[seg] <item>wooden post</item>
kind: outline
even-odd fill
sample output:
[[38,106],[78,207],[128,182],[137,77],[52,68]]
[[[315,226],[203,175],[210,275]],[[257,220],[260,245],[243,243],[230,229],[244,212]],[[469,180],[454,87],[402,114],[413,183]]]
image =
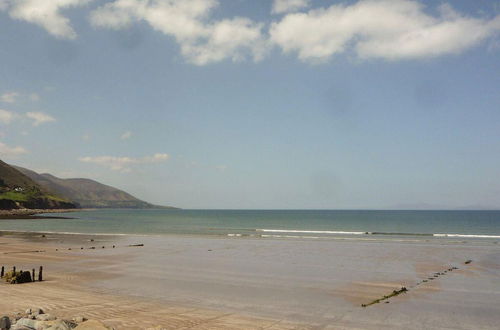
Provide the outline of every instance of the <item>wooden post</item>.
[[38,281],[41,281],[39,282],[43,281],[43,267],[41,266],[40,265],[38,277]]
[[13,275],[15,276],[16,271],[16,267],[14,265],[13,267]]
[[32,272],[32,282],[35,282],[35,270],[33,267]]
[[4,266],[2,266],[1,269],[0,276],[1,274],[0,278],[3,278],[4,276]]

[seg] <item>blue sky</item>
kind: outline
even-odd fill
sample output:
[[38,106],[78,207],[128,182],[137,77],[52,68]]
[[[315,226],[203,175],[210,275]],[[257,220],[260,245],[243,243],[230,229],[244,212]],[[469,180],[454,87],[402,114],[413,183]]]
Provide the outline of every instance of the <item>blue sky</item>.
[[436,1],[378,0],[361,1],[253,0],[118,0],[114,1],[60,0],[0,0],[0,158],[4,161],[64,177],[87,177],[121,188],[149,202],[193,208],[500,208],[500,1]]

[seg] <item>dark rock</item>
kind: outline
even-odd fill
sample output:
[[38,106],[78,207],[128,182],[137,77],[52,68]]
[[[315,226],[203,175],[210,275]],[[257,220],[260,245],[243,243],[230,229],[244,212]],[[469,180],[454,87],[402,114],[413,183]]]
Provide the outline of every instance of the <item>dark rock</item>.
[[4,210],[8,210],[17,209],[18,207],[18,206],[15,201],[7,199],[0,199],[0,209]]
[[31,273],[28,271],[23,271],[18,275],[16,277],[16,282],[17,284],[26,283],[32,282]]
[[11,328],[11,322],[9,317],[8,316],[4,316],[0,318],[0,329],[3,330],[7,330]]

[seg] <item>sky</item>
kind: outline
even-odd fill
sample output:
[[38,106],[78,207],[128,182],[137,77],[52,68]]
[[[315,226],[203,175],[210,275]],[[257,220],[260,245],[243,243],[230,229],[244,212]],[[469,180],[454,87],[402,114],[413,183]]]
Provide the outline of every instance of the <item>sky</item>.
[[500,209],[500,1],[482,0],[427,1],[419,0],[363,0],[357,1],[289,0],[0,0],[0,160],[62,177],[85,177],[120,188],[148,202],[185,208],[270,209],[452,209],[459,208]]

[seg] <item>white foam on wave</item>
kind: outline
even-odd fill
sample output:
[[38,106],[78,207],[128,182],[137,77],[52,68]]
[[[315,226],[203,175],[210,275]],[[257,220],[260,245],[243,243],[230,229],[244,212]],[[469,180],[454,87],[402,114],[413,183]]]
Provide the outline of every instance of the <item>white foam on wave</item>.
[[259,235],[263,238],[296,238],[300,239],[304,238],[311,239],[320,239],[325,237],[312,236],[308,236],[290,235],[276,235],[262,234],[264,235]]
[[500,238],[500,236],[498,235],[483,235],[465,234],[433,234],[434,237],[448,237],[475,238]]
[[471,234],[451,234],[447,233],[443,234],[439,233],[432,234],[410,233],[399,233],[377,232],[362,232],[340,231],[328,231],[306,230],[280,229],[256,229],[256,231],[261,232],[283,234],[289,234],[293,233],[300,234],[309,234],[332,235],[379,235],[412,236],[425,236],[459,238],[487,238],[500,239],[500,235],[493,235]]
[[281,233],[294,233],[315,234],[330,234],[351,235],[363,235],[372,234],[369,232],[360,232],[338,231],[325,231],[305,230],[301,230],[271,229],[257,229],[255,230],[260,232]]
[[382,242],[380,241],[401,242],[421,242],[425,240],[413,239],[395,239],[393,238],[389,239],[377,238],[355,237],[346,237],[324,236],[308,236],[288,235],[262,234],[258,237],[265,238],[283,238],[306,239],[311,239],[332,240],[363,241],[375,241]]

